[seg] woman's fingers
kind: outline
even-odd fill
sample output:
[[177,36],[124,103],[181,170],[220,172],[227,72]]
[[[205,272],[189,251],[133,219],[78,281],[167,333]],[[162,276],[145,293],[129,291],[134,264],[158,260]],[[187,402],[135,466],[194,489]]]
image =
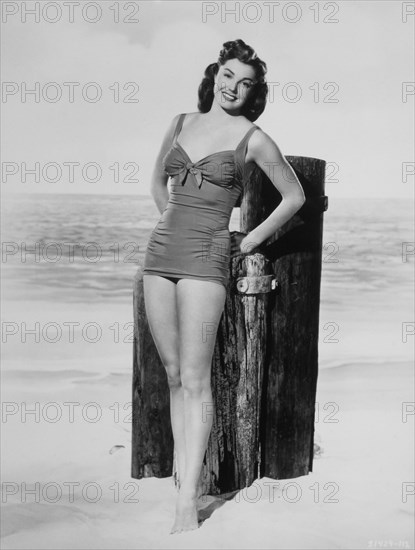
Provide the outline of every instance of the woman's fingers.
[[248,234],[243,232],[233,231],[231,234],[231,257],[238,255],[244,255],[253,253],[256,251],[263,252],[263,245],[253,242],[245,242],[241,248],[241,244],[244,239]]
[[236,255],[244,253],[241,251],[240,244],[243,239],[247,234],[242,232],[234,231],[232,232],[231,233],[231,257],[235,256]]

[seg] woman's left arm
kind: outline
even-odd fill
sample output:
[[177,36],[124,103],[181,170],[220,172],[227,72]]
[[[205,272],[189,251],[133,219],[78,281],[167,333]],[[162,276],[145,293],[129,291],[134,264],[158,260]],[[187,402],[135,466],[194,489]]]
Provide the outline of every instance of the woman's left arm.
[[261,129],[252,134],[251,138],[248,143],[247,158],[255,162],[256,164],[268,177],[282,196],[282,200],[274,211],[260,224],[251,231],[240,243],[240,248],[243,253],[248,253],[265,241],[272,235],[294,215],[301,207],[306,200],[303,189],[295,173],[274,141],[265,133]]

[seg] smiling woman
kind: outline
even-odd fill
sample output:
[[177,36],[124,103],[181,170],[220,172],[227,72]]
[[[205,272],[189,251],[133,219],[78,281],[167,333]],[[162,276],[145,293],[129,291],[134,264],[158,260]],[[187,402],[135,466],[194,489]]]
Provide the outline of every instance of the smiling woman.
[[[265,77],[267,70],[266,65],[256,54],[253,49],[248,46],[241,40],[235,40],[224,44],[219,56],[218,63],[212,63],[206,68],[203,79],[199,87],[199,101],[198,108],[200,112],[205,113],[210,112],[215,95],[220,91],[220,97],[215,97],[225,105],[227,101],[231,103],[236,103],[240,110],[239,114],[251,121],[255,121],[265,109],[268,87]],[[228,114],[236,114],[234,111]]]
[[[292,169],[272,139],[253,123],[264,110],[268,91],[265,78],[266,66],[258,57],[252,48],[239,39],[225,43],[217,61],[206,68],[199,90],[198,112],[180,114],[173,119],[161,145],[152,177],[152,195],[162,216],[150,236],[144,259],[143,282],[146,315],[153,338],[166,372],[170,391],[171,419],[179,477],[179,491],[172,533],[198,528],[196,500],[202,464],[212,425],[212,415],[202,414],[206,407],[213,408],[210,375],[217,330],[224,308],[230,272],[230,257],[235,254],[248,254],[256,248],[297,212],[305,200],[302,188]],[[243,189],[249,169],[257,165],[266,173],[271,165],[273,174],[267,174],[284,199],[268,218],[247,235],[236,232],[230,234],[228,227],[231,213]],[[171,180],[170,194],[166,186],[169,176]]]

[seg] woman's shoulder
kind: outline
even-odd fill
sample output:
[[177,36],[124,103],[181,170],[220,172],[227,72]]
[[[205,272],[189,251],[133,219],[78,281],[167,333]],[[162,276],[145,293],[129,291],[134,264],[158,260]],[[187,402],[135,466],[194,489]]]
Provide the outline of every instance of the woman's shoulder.
[[179,117],[182,116],[185,118],[190,119],[192,119],[202,114],[198,111],[196,111],[192,112],[182,113],[178,115]]
[[175,115],[171,122],[172,126],[175,127],[178,125],[180,120],[182,119],[182,125],[186,119],[186,123],[194,119],[196,115],[200,115],[200,111],[195,111],[197,112],[188,112],[190,113],[185,112],[179,113]]
[[[240,115],[240,116],[236,118],[241,119],[237,121],[237,123],[242,134],[245,130],[246,133],[253,129],[256,129],[262,131],[260,127],[251,121],[243,115]],[[254,134],[259,133],[256,131],[252,133]]]
[[269,134],[265,132],[257,125],[257,131],[252,132],[249,141],[247,155],[251,160],[256,160],[258,157],[263,159],[267,157],[279,159],[280,163],[283,159],[283,156],[279,146],[273,138]]
[[273,139],[260,127],[255,124],[252,124],[252,127],[257,129],[251,134],[250,143],[251,149],[260,149],[266,147],[275,146],[277,145]]

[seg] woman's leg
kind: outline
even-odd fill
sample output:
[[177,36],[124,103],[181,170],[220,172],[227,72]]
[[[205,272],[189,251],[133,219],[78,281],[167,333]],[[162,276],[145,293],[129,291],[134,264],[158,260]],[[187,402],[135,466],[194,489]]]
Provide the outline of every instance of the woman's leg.
[[179,349],[181,382],[184,392],[184,408],[186,451],[186,465],[185,476],[181,483],[176,512],[176,519],[172,532],[197,528],[196,490],[211,429],[213,417],[213,404],[211,388],[211,367],[218,326],[223,312],[226,298],[226,288],[218,283],[187,279],[183,279],[177,283],[177,304],[179,323],[180,344]]
[[185,443],[184,420],[184,405],[183,390],[180,377],[179,344],[179,332],[177,312],[176,284],[163,277],[149,274],[143,276],[143,283],[146,314],[152,336],[162,362],[166,370],[170,396],[170,408],[171,422],[179,476],[179,481],[184,477],[185,469]]

